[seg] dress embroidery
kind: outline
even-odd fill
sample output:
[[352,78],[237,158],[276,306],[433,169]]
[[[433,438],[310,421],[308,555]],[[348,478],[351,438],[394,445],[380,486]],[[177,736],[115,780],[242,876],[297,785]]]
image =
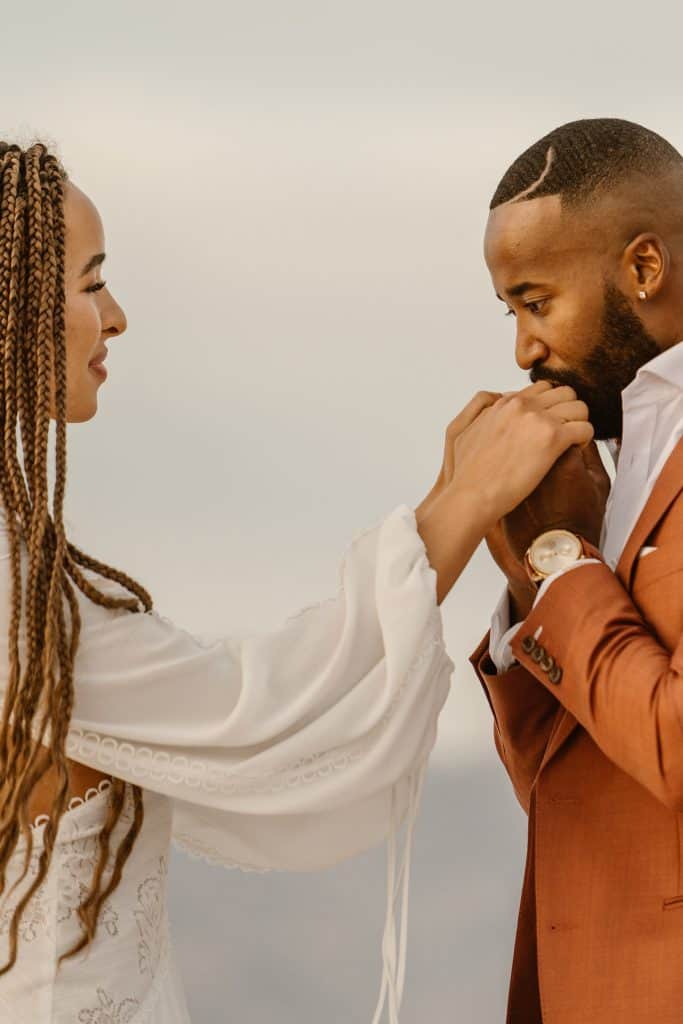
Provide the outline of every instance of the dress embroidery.
[[137,887],[137,896],[138,908],[134,912],[140,937],[138,944],[138,965],[141,974],[148,974],[153,978],[158,967],[162,946],[160,931],[165,920],[165,899],[167,868],[167,858],[161,854],[158,859],[158,869],[156,875],[147,878]]
[[99,1005],[92,1009],[83,1009],[79,1012],[78,1021],[84,1024],[129,1024],[134,1018],[140,1007],[139,1001],[134,998],[126,998],[117,1004],[111,995],[102,988],[98,988],[97,993]]
[[[24,910],[19,925],[18,934],[20,941],[33,942],[41,934],[52,935],[51,923],[50,904],[45,878]],[[0,935],[8,934],[11,920],[20,897],[17,892],[21,891],[21,897],[29,887],[39,868],[40,850],[32,852],[26,877],[13,893],[8,891],[0,916]],[[21,855],[21,866],[23,869],[23,855]]]
[[[57,921],[61,923],[74,914],[88,890],[96,860],[97,836],[71,839],[68,853],[62,857],[62,864],[66,869],[60,885]],[[47,889],[48,877],[46,877],[33,895],[32,899],[25,908],[19,923],[19,939],[28,942],[34,942],[39,934],[52,935],[52,917],[50,913],[50,900]],[[31,855],[28,870],[24,879],[12,894],[8,885],[7,897],[0,913],[0,935],[8,934],[11,920],[19,899],[18,890],[25,892],[38,872],[42,849],[33,849]],[[102,906],[101,923],[111,936],[117,933],[116,920],[118,916],[108,900]],[[97,788],[90,787],[83,798],[77,796],[70,799],[69,811],[111,787],[110,779],[102,779]],[[30,826],[34,832],[50,819],[48,815],[40,814]],[[17,854],[17,867],[23,867],[23,854]]]
[[[168,857],[162,853],[157,859],[157,865],[155,873],[146,877],[137,887],[137,905],[133,912],[139,936],[137,948],[138,956],[138,968],[140,976],[147,976],[155,984],[145,993],[151,1009],[160,979],[162,962],[166,961],[168,949],[168,924],[166,912],[166,882],[168,871]],[[108,991],[100,987],[96,992],[99,1004],[92,1008],[85,1008],[80,1011],[78,1019],[83,1024],[127,1024],[133,1020],[142,1022],[146,1017],[146,1013],[139,1017],[145,1007],[136,997],[128,996],[117,1003],[115,997]]]
[[[91,883],[99,856],[99,842],[98,835],[93,835],[71,840],[62,859],[63,870],[60,880],[57,920],[61,923],[76,915],[79,907],[90,890]],[[114,909],[110,897],[103,903],[100,913],[98,928],[104,928],[110,936],[118,935],[118,912]],[[103,882],[106,883],[114,861],[114,852],[110,849],[103,875]]]

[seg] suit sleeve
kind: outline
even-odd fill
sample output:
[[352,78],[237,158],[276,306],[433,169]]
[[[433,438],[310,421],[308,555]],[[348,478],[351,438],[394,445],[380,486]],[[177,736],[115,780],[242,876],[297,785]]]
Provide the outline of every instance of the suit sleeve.
[[661,643],[613,572],[604,564],[593,564],[557,579],[533,609],[511,644],[520,665],[531,675],[579,721],[607,757],[670,808],[683,812],[683,638],[670,650]]
[[494,717],[494,742],[499,756],[509,776],[519,803],[528,815],[532,787],[555,723],[560,704],[556,696],[538,682],[532,673],[520,664],[514,666],[508,671],[498,674],[489,654],[490,634],[487,633],[470,660],[481,683]]

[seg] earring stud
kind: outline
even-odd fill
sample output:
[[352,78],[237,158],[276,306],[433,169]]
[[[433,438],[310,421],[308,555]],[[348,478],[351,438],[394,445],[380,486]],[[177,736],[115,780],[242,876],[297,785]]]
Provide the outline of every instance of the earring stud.
[[640,290],[639,293],[639,298],[644,301],[648,299],[647,292],[644,290]]

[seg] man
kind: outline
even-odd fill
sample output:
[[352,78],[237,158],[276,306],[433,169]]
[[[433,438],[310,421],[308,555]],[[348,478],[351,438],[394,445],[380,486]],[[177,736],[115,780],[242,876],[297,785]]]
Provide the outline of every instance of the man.
[[516,359],[532,378],[572,385],[588,406],[597,438],[614,440],[617,474],[604,511],[609,484],[595,447],[563,457],[531,497],[499,524],[487,542],[509,582],[488,634],[472,658],[494,715],[494,742],[529,821],[528,847],[510,984],[507,1021],[511,1024],[678,1024],[683,1020],[683,347],[683,158],[668,142],[645,128],[619,119],[590,119],[563,125],[532,146],[507,170],[492,199],[484,250],[497,296],[516,318]]

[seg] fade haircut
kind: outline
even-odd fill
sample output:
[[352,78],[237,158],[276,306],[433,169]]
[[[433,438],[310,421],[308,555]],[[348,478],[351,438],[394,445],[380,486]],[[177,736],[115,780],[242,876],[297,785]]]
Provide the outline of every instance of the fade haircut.
[[677,165],[683,167],[683,159],[676,149],[659,134],[628,120],[600,118],[577,120],[558,127],[537,141],[516,159],[503,176],[490,203],[491,210],[511,200],[521,201],[559,194],[563,206],[576,207],[636,176],[657,177]]

